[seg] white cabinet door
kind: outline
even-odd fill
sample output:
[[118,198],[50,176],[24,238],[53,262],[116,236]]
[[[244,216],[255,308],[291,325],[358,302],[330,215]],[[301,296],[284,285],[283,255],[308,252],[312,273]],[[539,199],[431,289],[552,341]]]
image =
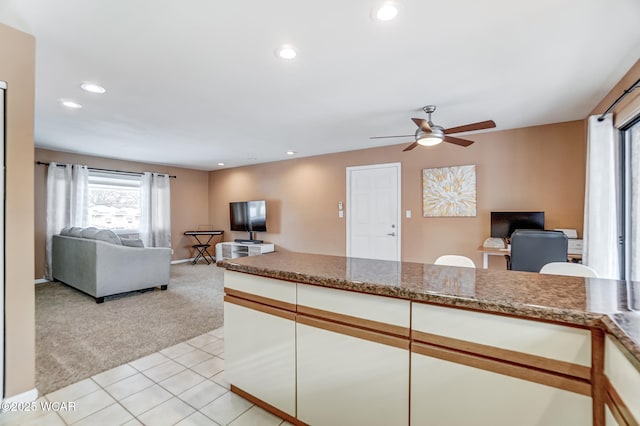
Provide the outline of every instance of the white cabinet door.
[[262,312],[232,303],[224,302],[225,328],[225,377],[229,383],[284,412],[295,417],[296,384],[295,373],[296,353],[295,324],[293,320]]
[[545,426],[592,425],[591,397],[516,378],[412,352],[411,357],[411,426],[438,425],[453,425],[532,426],[536,425]]
[[626,416],[631,417],[627,421],[632,424],[640,422],[640,370],[635,367],[626,357],[622,350],[617,346],[612,337],[607,336],[605,342],[605,362],[604,371],[617,397],[623,405],[622,410]]
[[[297,365],[298,419],[307,424],[318,426],[328,425],[375,426],[406,425],[408,421],[409,375],[409,354],[408,350],[304,324],[297,323]],[[375,338],[376,333],[370,332],[369,337]]]

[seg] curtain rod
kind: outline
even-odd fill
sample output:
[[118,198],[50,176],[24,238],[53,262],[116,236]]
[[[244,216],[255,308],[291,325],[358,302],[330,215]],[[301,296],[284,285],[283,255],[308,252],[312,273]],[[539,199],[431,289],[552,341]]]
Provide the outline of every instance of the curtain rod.
[[606,114],[607,114],[625,97],[634,90],[639,87],[640,87],[640,79],[638,79],[635,83],[626,90],[625,90],[621,96],[617,98],[611,106],[603,113],[602,113],[600,117],[598,117],[598,121],[603,121]]
[[[118,173],[136,175],[143,175],[143,172],[135,172],[116,170],[91,167],[87,167],[89,170],[100,171]],[[36,164],[38,165],[42,165],[49,166],[50,163],[46,162],[37,161]],[[169,175],[170,178],[177,178],[177,176],[173,175]],[[66,166],[63,164],[58,164],[58,166]]]

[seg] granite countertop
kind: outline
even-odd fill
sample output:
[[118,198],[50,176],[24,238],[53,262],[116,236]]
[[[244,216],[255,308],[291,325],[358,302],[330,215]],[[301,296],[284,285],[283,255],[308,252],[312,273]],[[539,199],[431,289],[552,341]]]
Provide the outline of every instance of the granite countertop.
[[628,351],[633,358],[632,362],[640,369],[640,283],[602,279],[545,275],[535,273],[464,268],[407,262],[398,262],[290,252],[276,252],[263,255],[220,261],[217,265],[231,270],[296,282],[439,304],[456,307],[466,307],[489,312],[502,313],[527,318],[547,320],[568,324],[603,328],[615,337]]

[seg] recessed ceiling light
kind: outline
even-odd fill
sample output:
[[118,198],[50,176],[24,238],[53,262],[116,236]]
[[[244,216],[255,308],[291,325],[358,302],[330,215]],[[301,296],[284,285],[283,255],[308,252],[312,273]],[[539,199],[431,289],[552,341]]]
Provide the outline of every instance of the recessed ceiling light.
[[283,45],[276,50],[276,54],[279,58],[287,60],[291,60],[295,58],[297,55],[297,51],[293,46],[289,45]]
[[397,4],[393,2],[384,2],[378,8],[374,10],[374,14],[373,15],[377,20],[385,22],[388,21],[393,20],[398,14],[399,9]]
[[60,99],[59,102],[64,106],[71,109],[78,109],[82,108],[82,105],[72,100]]
[[223,166],[226,164],[223,162],[219,162],[218,164],[219,166]]
[[97,84],[88,82],[83,82],[80,87],[84,90],[88,92],[98,94],[102,94],[106,92],[105,88]]
[[293,155],[297,153],[294,151],[290,151],[292,150],[286,152],[287,155]]

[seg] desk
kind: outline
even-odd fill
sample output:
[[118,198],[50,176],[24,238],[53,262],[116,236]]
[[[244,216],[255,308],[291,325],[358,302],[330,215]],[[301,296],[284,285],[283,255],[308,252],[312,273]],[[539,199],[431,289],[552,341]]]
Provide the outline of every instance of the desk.
[[[197,242],[198,243],[192,246],[197,250],[197,255],[192,262],[192,264],[196,264],[200,258],[204,259],[207,263],[207,265],[211,263],[207,256],[212,260],[210,261],[215,261],[215,257],[208,252],[208,248],[210,247],[210,243],[214,236],[219,236],[223,235],[224,231],[220,230],[215,230],[203,231],[197,230],[199,231],[185,231],[184,234],[185,235],[194,237]],[[201,241],[199,237],[208,237],[205,242]]]
[[[488,270],[488,262],[489,256],[510,256],[510,248],[492,248],[481,246],[476,250],[482,253],[483,257],[483,268]],[[568,254],[568,260],[573,262],[578,261],[582,259],[582,254]]]

